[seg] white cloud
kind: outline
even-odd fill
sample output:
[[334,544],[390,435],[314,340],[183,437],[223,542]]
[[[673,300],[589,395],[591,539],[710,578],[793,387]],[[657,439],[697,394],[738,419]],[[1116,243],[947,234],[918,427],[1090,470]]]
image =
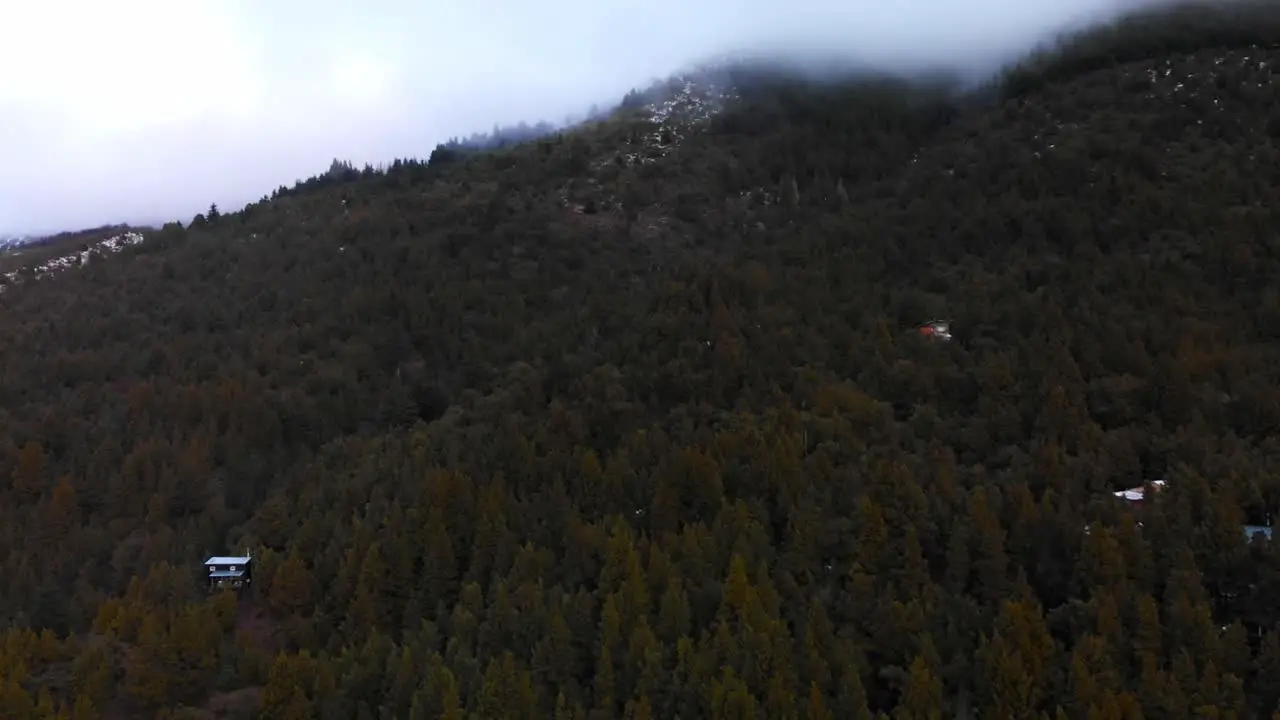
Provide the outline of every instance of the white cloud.
[[392,69],[378,58],[368,53],[353,52],[349,53],[344,52],[332,59],[330,74],[331,86],[341,104],[368,105],[385,100],[392,87]]
[[189,121],[212,114],[252,113],[263,97],[262,67],[255,62],[251,33],[236,13],[236,2],[136,0],[102,3],[43,0],[39,3],[11,3],[0,16],[0,26],[8,29],[2,41],[5,65],[20,70],[6,73],[0,81],[0,103],[34,105],[56,113],[68,130],[88,140],[110,138],[114,133],[137,131]]

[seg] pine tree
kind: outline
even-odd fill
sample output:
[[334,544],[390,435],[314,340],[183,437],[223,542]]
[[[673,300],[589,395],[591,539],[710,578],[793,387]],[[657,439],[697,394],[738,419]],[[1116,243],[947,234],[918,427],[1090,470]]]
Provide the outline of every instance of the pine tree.
[[811,682],[806,715],[807,720],[834,720],[832,713],[828,710],[821,690],[817,682]]
[[937,678],[924,655],[918,655],[912,662],[906,684],[894,715],[894,720],[941,720],[943,713],[943,691],[941,682]]
[[[869,708],[867,695],[859,671],[854,667],[847,667],[840,679],[834,715],[839,718],[847,718],[851,720],[872,720],[873,716]],[[927,683],[923,683],[921,688],[927,690]]]
[[293,615],[301,615],[312,603],[312,580],[299,552],[294,547],[270,579],[268,596],[272,605],[281,612]]

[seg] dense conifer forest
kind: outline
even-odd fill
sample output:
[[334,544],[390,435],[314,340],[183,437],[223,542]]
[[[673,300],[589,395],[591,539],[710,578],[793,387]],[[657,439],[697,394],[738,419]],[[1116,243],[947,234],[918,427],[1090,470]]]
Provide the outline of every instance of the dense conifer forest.
[[[1243,530],[1280,511],[1280,113],[1280,14],[1269,9],[1172,12],[1104,30],[1032,59],[977,94],[864,76],[833,84],[740,68],[727,106],[698,130],[660,129],[631,101],[608,118],[506,147],[357,170],[345,164],[236,212],[209,212],[78,269],[4,288],[0,302],[0,718],[151,718],[631,720],[709,718],[811,720],[1272,718],[1280,698],[1280,551]],[[249,589],[207,591],[204,558],[246,552],[254,557]],[[951,340],[917,331],[929,319],[950,320]],[[1146,484],[1141,505],[1113,495]]]

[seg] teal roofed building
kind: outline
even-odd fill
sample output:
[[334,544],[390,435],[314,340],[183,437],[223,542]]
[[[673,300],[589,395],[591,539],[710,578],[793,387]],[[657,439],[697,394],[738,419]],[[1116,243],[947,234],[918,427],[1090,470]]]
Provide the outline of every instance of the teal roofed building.
[[1246,540],[1250,542],[1256,537],[1260,536],[1265,540],[1272,540],[1272,526],[1250,525],[1245,525],[1243,528]]
[[252,558],[246,554],[242,556],[215,556],[208,558],[205,563],[210,592],[228,587],[238,589],[247,586],[251,583],[252,569]]

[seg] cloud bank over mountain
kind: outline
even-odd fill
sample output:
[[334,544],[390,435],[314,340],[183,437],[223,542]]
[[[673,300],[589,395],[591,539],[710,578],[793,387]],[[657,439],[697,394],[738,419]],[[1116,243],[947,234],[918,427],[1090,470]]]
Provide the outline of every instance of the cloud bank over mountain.
[[824,0],[712,0],[695,4],[673,0],[594,2],[551,0],[542,3],[297,0],[90,1],[46,0],[40,3],[9,3],[0,15],[0,158],[0,234],[60,230],[120,221],[141,222],[187,219],[213,202],[232,209],[294,179],[320,172],[335,155],[361,164],[427,154],[436,142],[501,123],[559,119],[620,98],[627,90],[707,57],[737,52],[837,56],[887,70],[935,66],[986,72],[1057,33],[1154,3],[1110,0],[1060,0],[1015,4],[996,0],[904,0],[895,3]]

